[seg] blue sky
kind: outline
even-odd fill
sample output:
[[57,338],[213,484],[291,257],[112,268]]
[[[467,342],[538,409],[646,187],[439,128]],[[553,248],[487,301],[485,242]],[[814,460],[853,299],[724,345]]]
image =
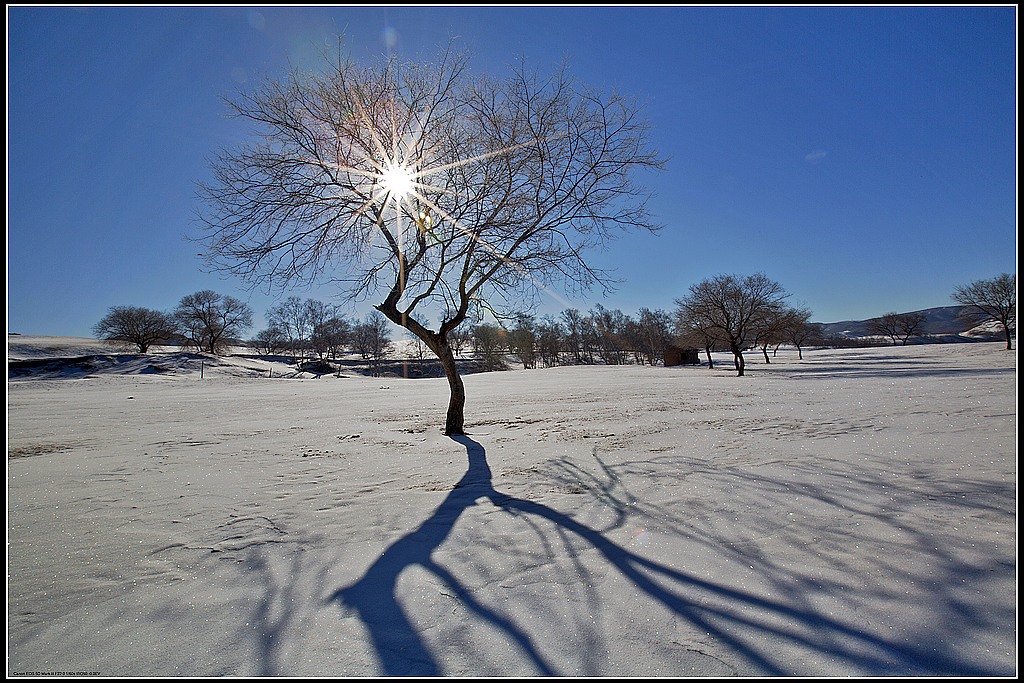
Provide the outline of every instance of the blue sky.
[[[833,322],[948,305],[954,286],[1016,270],[1016,7],[356,7],[8,7],[8,332],[91,337],[91,328],[115,304],[171,310],[183,295],[205,288],[246,299],[257,313],[253,334],[264,326],[264,311],[282,296],[249,292],[241,283],[202,272],[197,245],[185,240],[197,208],[196,183],[209,175],[208,156],[245,138],[245,130],[228,118],[221,98],[291,66],[315,67],[320,49],[341,32],[359,60],[375,60],[389,50],[403,57],[431,56],[452,36],[475,55],[472,69],[501,76],[520,55],[542,70],[565,58],[579,81],[637,96],[646,103],[656,149],[669,158],[666,171],[647,179],[657,196],[650,208],[665,228],[658,236],[629,234],[593,262],[615,270],[622,283],[614,295],[567,301],[583,311],[597,303],[632,314],[642,307],[669,310],[691,284],[717,274],[763,272],[792,292],[791,302],[811,308],[814,321]],[[303,290],[284,293],[332,301],[332,291]],[[566,306],[552,297],[539,312],[557,313]]]

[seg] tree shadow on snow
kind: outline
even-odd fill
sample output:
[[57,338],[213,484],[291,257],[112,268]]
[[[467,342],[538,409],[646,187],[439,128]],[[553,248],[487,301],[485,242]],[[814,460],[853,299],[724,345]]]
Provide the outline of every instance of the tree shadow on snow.
[[803,649],[820,652],[824,661],[840,661],[867,672],[912,672],[945,675],[991,676],[999,674],[940,653],[917,651],[911,646],[881,637],[840,618],[821,613],[803,600],[774,599],[692,575],[635,553],[610,539],[607,534],[547,505],[495,491],[484,447],[465,436],[453,438],[467,449],[468,469],[434,513],[414,530],[387,547],[356,582],[331,594],[328,601],[358,615],[367,629],[384,676],[434,676],[447,674],[397,598],[400,574],[417,566],[439,580],[472,614],[505,636],[507,642],[532,662],[537,675],[564,675],[543,651],[543,646],[520,624],[477,599],[472,591],[445,567],[435,561],[434,554],[447,539],[460,517],[483,500],[519,519],[545,521],[562,537],[574,537],[582,546],[596,551],[606,563],[639,591],[749,664],[751,670],[770,676],[794,675],[772,658],[772,642],[784,641]]

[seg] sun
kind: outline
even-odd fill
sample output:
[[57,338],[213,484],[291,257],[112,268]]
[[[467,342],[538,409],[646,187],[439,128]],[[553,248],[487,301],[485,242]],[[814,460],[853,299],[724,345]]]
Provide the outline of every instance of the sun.
[[415,192],[415,182],[413,173],[407,168],[401,165],[395,164],[389,164],[384,170],[381,176],[381,182],[386,193],[395,199],[400,200]]

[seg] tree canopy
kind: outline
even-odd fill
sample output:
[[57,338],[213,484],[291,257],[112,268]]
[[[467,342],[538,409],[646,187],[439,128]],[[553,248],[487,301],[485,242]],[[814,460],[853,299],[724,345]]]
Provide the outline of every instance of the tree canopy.
[[205,204],[201,232],[210,268],[236,274],[253,284],[282,288],[324,279],[342,284],[351,298],[375,298],[380,313],[423,340],[442,362],[452,390],[445,430],[449,435],[463,433],[465,395],[448,339],[454,329],[475,314],[517,310],[547,287],[581,290],[610,284],[608,275],[588,265],[586,255],[626,228],[657,229],[646,208],[648,194],[636,183],[636,172],[663,166],[648,142],[649,129],[634,101],[616,94],[602,94],[578,84],[563,68],[544,76],[517,66],[505,79],[470,75],[467,55],[444,49],[433,64],[406,63],[393,58],[368,68],[339,56],[317,72],[294,72],[285,79],[269,81],[229,102],[234,115],[257,126],[258,140],[219,154],[213,162],[213,179],[200,188]]
[[762,273],[746,276],[720,275],[704,280],[691,286],[688,293],[677,300],[677,329],[681,331],[689,330],[710,344],[719,339],[733,353],[737,375],[744,375],[745,363],[742,352],[754,344],[760,334],[777,326],[786,309],[783,303],[789,295],[782,286]]
[[998,321],[1004,330],[1007,350],[1012,350],[1012,337],[1015,331],[1016,311],[1016,274],[1003,273],[992,279],[976,281],[956,288],[952,296],[953,300],[962,305],[967,306],[971,315],[987,320]]

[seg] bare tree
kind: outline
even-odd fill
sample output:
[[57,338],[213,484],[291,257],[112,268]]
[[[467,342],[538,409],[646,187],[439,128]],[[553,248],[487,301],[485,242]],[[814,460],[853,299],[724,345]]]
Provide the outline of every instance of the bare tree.
[[760,348],[766,364],[770,364],[770,358],[768,354],[768,347],[773,346],[777,347],[786,341],[785,329],[791,309],[780,302],[776,305],[768,306],[758,318],[754,327],[754,344]]
[[807,309],[795,309],[789,309],[784,326],[784,339],[794,345],[798,351],[798,358],[802,361],[802,348],[813,340],[820,340],[823,334],[823,326],[819,323],[810,323],[811,311]]
[[259,331],[251,342],[251,343],[259,352],[269,356],[278,354],[288,346],[288,341],[284,333],[278,328],[272,326]]
[[464,324],[449,331],[448,336],[449,344],[455,357],[461,356],[467,346],[471,341],[473,335],[469,325]]
[[305,318],[308,328],[308,344],[311,351],[316,354],[318,359],[323,360],[328,350],[324,337],[317,333],[323,330],[327,321],[335,317],[337,312],[337,307],[315,299],[308,299],[304,302]]
[[507,332],[497,325],[482,323],[472,327],[474,351],[478,358],[482,360],[486,369],[491,370],[505,369],[504,352],[507,348]]
[[111,308],[105,317],[93,327],[93,332],[98,338],[113,342],[117,342],[136,347],[140,353],[145,354],[152,345],[167,341],[173,336],[175,327],[173,318],[166,313],[142,307],[116,306]]
[[426,350],[426,346],[422,339],[411,334],[408,335],[411,343],[407,348],[406,355],[411,360],[423,360]]
[[709,369],[714,370],[712,351],[716,349],[720,342],[709,322],[699,317],[691,317],[686,307],[678,307],[674,327],[676,339],[676,344],[684,348],[704,348],[707,357]]
[[348,320],[339,315],[335,315],[314,325],[312,330],[311,345],[321,358],[326,356],[336,361],[346,345],[351,341],[352,327]]
[[[443,51],[433,65],[401,64],[395,58],[368,69],[339,57],[318,71],[269,82],[229,103],[235,115],[259,126],[262,140],[233,152],[223,151],[213,163],[213,180],[200,189],[206,205],[201,235],[210,267],[241,276],[253,284],[281,286],[332,278],[347,285],[351,297],[377,299],[376,309],[423,340],[442,363],[451,389],[444,431],[451,435],[464,433],[465,392],[448,337],[462,322],[488,308],[510,313],[548,287],[559,285],[578,290],[610,286],[609,276],[587,264],[586,254],[627,228],[658,229],[646,210],[647,195],[635,182],[636,172],[663,167],[649,145],[648,127],[635,103],[615,94],[605,95],[578,85],[563,69],[542,77],[519,66],[505,79],[470,77],[465,56]],[[437,316],[436,330],[427,326],[428,311]]]
[[868,321],[867,329],[869,333],[888,337],[894,345],[900,344],[906,346],[910,338],[920,333],[927,318],[923,312],[903,313],[890,312]]
[[596,334],[595,342],[598,353],[602,361],[607,364],[616,365],[624,363],[629,344],[627,339],[629,318],[620,309],[610,310],[597,303],[589,313],[589,318]]
[[794,344],[798,351],[798,356],[802,361],[802,346],[811,335],[815,329],[809,322],[811,312],[806,309],[780,305],[769,307],[758,323],[756,334],[756,345],[760,347],[766,363],[771,363],[767,350],[769,346],[774,346],[776,352],[781,345],[788,342]]
[[691,327],[702,330],[710,339],[720,339],[732,352],[738,376],[743,376],[745,365],[742,353],[753,343],[766,318],[776,313],[789,295],[780,284],[768,278],[762,272],[749,276],[719,275],[692,285],[687,295],[676,300],[678,320],[689,321]]
[[927,322],[927,316],[922,312],[912,312],[899,315],[898,324],[899,337],[902,341],[902,345],[906,346],[912,337],[919,336],[923,333],[925,323]]
[[968,308],[968,312],[984,320],[993,320],[999,322],[1004,331],[1007,350],[1012,350],[1012,337],[1015,332],[1016,310],[1016,274],[1004,273],[990,280],[978,280],[955,289],[951,299]]
[[575,363],[579,364],[583,362],[583,345],[584,331],[586,326],[584,314],[577,309],[569,309],[564,311],[560,315],[562,325],[565,331],[565,342],[566,350],[572,354]]
[[537,328],[536,321],[533,315],[526,313],[518,313],[515,317],[515,325],[507,332],[507,336],[510,353],[523,364],[524,369],[536,369],[537,351]]
[[379,375],[379,364],[393,352],[394,346],[391,339],[387,321],[381,313],[374,311],[367,315],[365,321],[354,326],[352,333],[352,341],[354,349],[366,360],[371,361],[372,374]]
[[234,297],[219,294],[210,290],[203,290],[182,298],[174,312],[174,317],[181,331],[197,349],[213,354],[222,353],[229,342],[241,337],[252,325],[253,312],[247,304]]
[[888,337],[895,346],[898,342],[899,323],[898,318],[899,314],[895,312],[888,312],[879,317],[871,319],[867,322],[866,329],[869,334]]
[[550,315],[545,315],[539,321],[537,327],[537,353],[546,367],[551,367],[559,364],[565,333],[563,327],[557,319]]
[[293,359],[300,359],[304,357],[312,326],[310,316],[311,308],[298,296],[289,296],[285,300],[270,308],[266,314],[269,326],[280,330],[284,335],[292,354]]
[[663,357],[666,349],[670,344],[672,339],[672,320],[668,313],[662,310],[652,310],[645,308],[641,308],[636,321],[638,337],[638,348],[651,366],[655,365],[657,359]]

